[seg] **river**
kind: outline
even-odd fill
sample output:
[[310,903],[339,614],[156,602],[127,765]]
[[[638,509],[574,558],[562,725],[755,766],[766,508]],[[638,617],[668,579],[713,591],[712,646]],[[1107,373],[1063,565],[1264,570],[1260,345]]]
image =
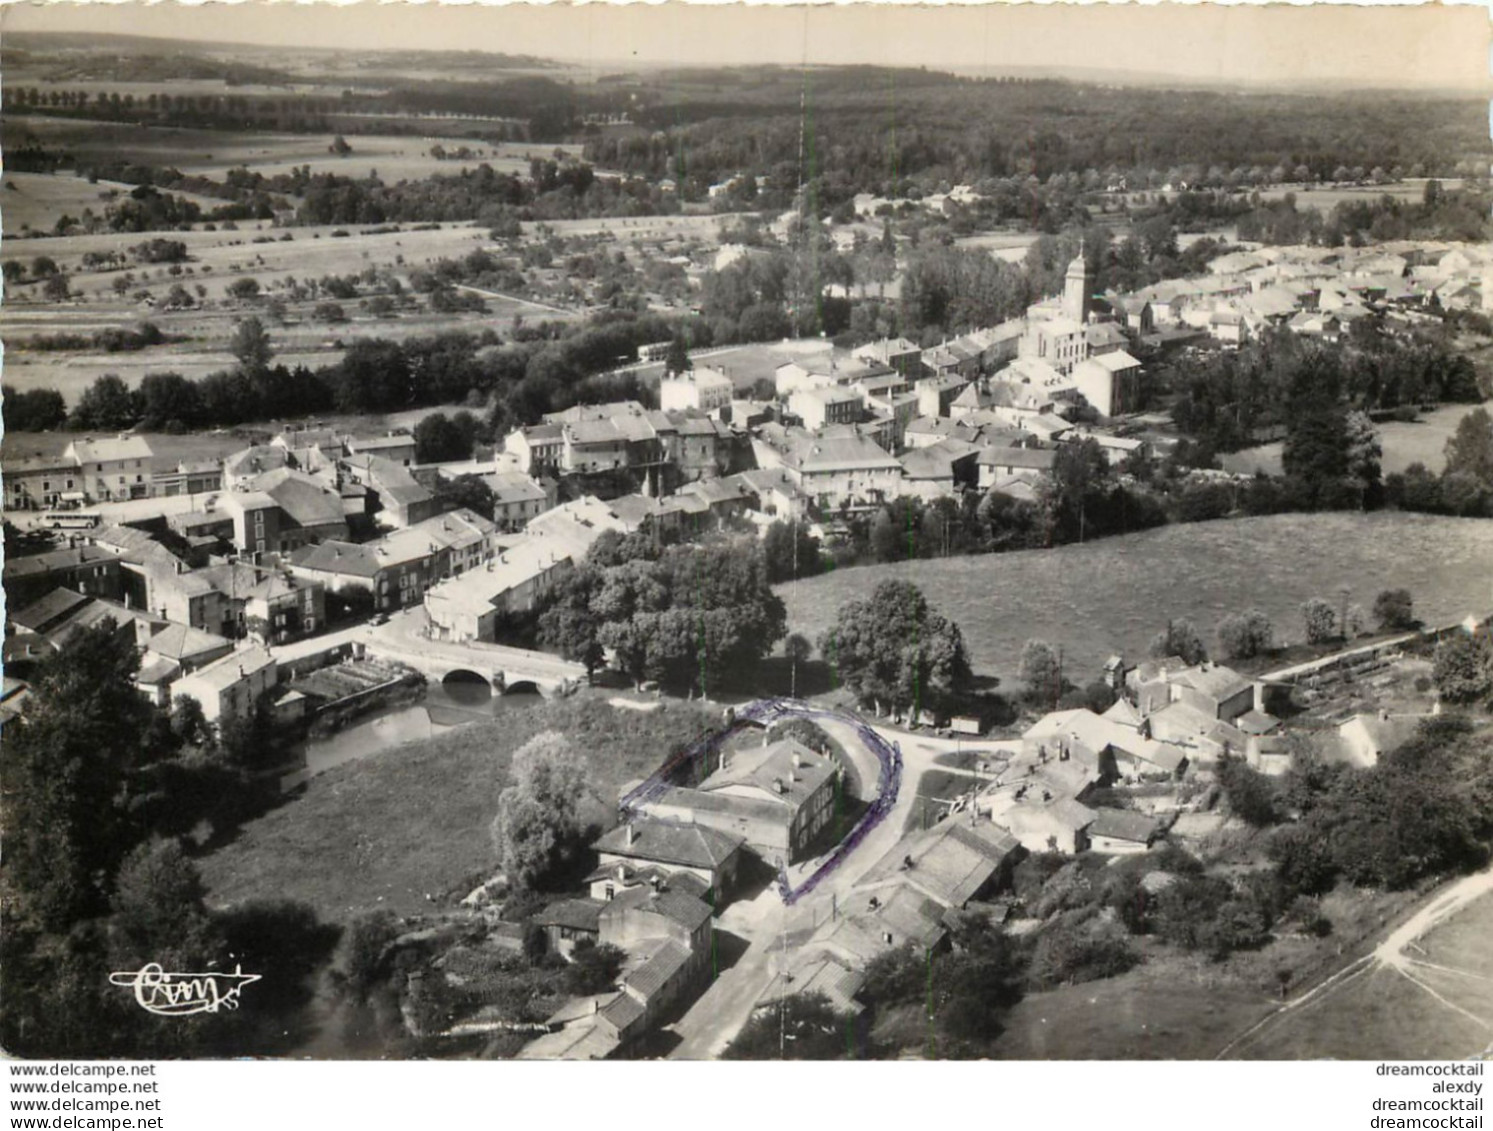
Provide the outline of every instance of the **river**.
[[450,682],[428,685],[419,702],[396,704],[363,716],[337,732],[305,742],[301,748],[306,760],[306,769],[284,779],[288,787],[340,765],[405,743],[428,738],[469,722],[497,717],[512,711],[527,709],[543,701],[539,693],[514,693],[495,695],[485,682]]
[[[303,743],[307,769],[284,779],[288,787],[332,768],[408,742],[428,738],[464,724],[530,708],[543,701],[539,693],[495,695],[485,682],[429,684],[418,702],[395,704],[359,718],[356,722],[333,734]],[[337,992],[324,969],[314,977],[309,1000],[285,1017],[283,1037],[287,1047],[277,1048],[275,1055],[317,1059],[378,1059],[389,1055],[390,1033],[398,1028],[398,1017],[382,1015],[375,1006],[352,1002]]]

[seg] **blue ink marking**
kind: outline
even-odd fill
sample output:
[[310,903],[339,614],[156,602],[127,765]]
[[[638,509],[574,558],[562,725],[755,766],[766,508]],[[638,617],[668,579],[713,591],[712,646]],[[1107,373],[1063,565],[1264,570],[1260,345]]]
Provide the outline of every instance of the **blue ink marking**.
[[852,728],[866,749],[875,755],[879,764],[877,795],[862,818],[824,863],[795,890],[789,882],[786,865],[780,867],[777,882],[780,897],[788,907],[812,891],[841,865],[848,856],[891,812],[900,791],[903,763],[899,744],[886,742],[871,726],[852,716],[810,707],[796,700],[763,698],[737,711],[734,723],[725,730],[708,734],[670,759],[651,776],[621,799],[620,808],[628,815],[642,805],[657,798],[670,786],[668,776],[684,764],[697,759],[706,759],[731,735],[747,724],[753,723],[767,727],[784,718],[828,718]]

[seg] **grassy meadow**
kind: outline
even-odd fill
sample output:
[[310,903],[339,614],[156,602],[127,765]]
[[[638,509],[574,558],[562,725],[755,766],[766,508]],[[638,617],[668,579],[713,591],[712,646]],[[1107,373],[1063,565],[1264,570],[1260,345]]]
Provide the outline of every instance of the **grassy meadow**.
[[1238,1059],[1459,1059],[1485,1052],[1493,1025],[1493,953],[1487,942],[1493,931],[1493,896],[1486,895],[1429,932],[1409,949],[1415,963],[1404,973],[1389,967],[1370,968],[1297,1010],[1267,1024],[1231,1053]]
[[974,669],[1014,682],[1024,641],[1037,636],[1064,647],[1069,676],[1080,684],[1097,677],[1107,656],[1117,651],[1137,659],[1170,617],[1191,619],[1210,643],[1218,620],[1230,612],[1259,608],[1272,617],[1278,641],[1303,637],[1299,605],[1315,595],[1337,602],[1342,586],[1367,610],[1383,588],[1406,587],[1413,592],[1416,613],[1429,623],[1444,623],[1493,608],[1493,522],[1393,512],[1283,515],[1171,526],[1137,534],[1051,549],[848,568],[779,587],[792,628],[817,642],[844,603],[867,596],[877,583],[890,577],[916,582],[935,607],[961,626]]
[[540,731],[559,730],[585,755],[592,770],[590,816],[599,823],[612,823],[621,784],[650,775],[678,743],[689,743],[721,718],[715,711],[674,701],[651,713],[610,707],[601,697],[584,694],[462,726],[431,739],[395,747],[336,768],[310,780],[303,792],[243,827],[234,840],[199,861],[211,904],[224,905],[255,898],[283,897],[306,901],[325,919],[344,923],[361,912],[382,907],[406,915],[428,908],[427,898],[460,897],[495,870],[495,855],[489,832],[514,751]]
[[[1423,414],[1415,422],[1385,421],[1376,425],[1383,451],[1381,465],[1385,474],[1405,471],[1411,464],[1419,462],[1435,473],[1439,473],[1445,465],[1445,443],[1452,436],[1463,417],[1476,409],[1474,405],[1458,404],[1444,406]],[[1274,476],[1282,473],[1282,443],[1276,442],[1219,456],[1222,468],[1236,473],[1253,474],[1258,470]]]

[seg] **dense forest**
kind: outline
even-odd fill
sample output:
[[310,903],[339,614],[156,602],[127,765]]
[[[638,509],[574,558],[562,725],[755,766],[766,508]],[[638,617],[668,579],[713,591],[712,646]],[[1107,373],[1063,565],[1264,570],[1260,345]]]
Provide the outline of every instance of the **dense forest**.
[[[768,176],[785,166],[831,176],[824,190],[903,195],[909,184],[1100,170],[1124,175],[1133,189],[1196,181],[1236,169],[1305,170],[1308,180],[1330,180],[1338,170],[1400,170],[1403,175],[1452,175],[1487,163],[1485,112],[1478,100],[1385,93],[1338,95],[1121,88],[1055,79],[968,78],[924,69],[857,67],[684,69],[580,81],[526,63],[523,70],[457,68],[444,79],[360,75],[358,83],[307,91],[305,74],[293,89],[274,69],[173,56],[134,56],[128,66],[107,57],[43,71],[47,81],[12,84],[4,89],[4,112],[225,129],[414,131],[431,115],[487,120],[490,140],[583,141],[591,163],[654,180],[667,176],[700,188],[745,171]],[[139,97],[130,91],[67,89],[87,73],[90,82],[219,77],[230,84],[225,94],[175,91]]]

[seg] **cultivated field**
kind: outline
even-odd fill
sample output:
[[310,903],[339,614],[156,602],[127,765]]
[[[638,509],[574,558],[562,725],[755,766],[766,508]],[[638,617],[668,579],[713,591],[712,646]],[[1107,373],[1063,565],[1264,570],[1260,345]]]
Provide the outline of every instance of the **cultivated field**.
[[[1446,441],[1455,431],[1462,418],[1476,408],[1470,405],[1448,405],[1424,414],[1414,422],[1387,421],[1377,424],[1383,451],[1381,463],[1384,474],[1401,472],[1418,461],[1434,473],[1439,473],[1445,464],[1444,448]],[[1225,470],[1246,474],[1262,471],[1270,475],[1280,475],[1282,471],[1282,443],[1273,443],[1222,455],[1218,459]]]
[[1092,543],[1042,550],[850,568],[779,587],[792,628],[816,641],[845,602],[866,597],[879,580],[897,578],[917,582],[935,607],[961,625],[974,669],[1015,681],[1023,641],[1036,636],[1064,646],[1066,667],[1078,684],[1097,677],[1107,655],[1144,656],[1150,638],[1172,617],[1190,617],[1209,640],[1220,617],[1230,612],[1259,608],[1273,618],[1278,640],[1302,637],[1299,605],[1314,595],[1336,600],[1341,586],[1348,586],[1352,600],[1368,608],[1381,588],[1406,586],[1413,592],[1417,614],[1430,623],[1444,623],[1493,608],[1493,522],[1391,512],[1369,514],[1286,515],[1182,525]]
[[548,729],[561,730],[590,761],[595,796],[591,816],[598,821],[613,820],[620,785],[651,773],[676,743],[691,741],[720,719],[716,712],[676,702],[652,713],[622,710],[585,695],[506,714],[499,720],[473,722],[432,739],[396,747],[326,772],[310,781],[304,793],[248,825],[231,842],[199,862],[211,904],[228,904],[255,898],[292,898],[310,903],[324,919],[343,923],[361,912],[383,907],[405,915],[428,909],[427,895],[461,894],[490,875],[496,863],[489,831],[513,752],[536,733]]
[[[5,382],[19,389],[57,388],[71,404],[98,375],[115,372],[133,387],[148,372],[174,371],[195,378],[232,364],[228,346],[235,321],[255,313],[265,319],[278,358],[288,364],[326,365],[338,360],[343,342],[359,336],[398,338],[453,329],[506,328],[517,315],[531,321],[576,318],[583,313],[513,298],[486,295],[487,311],[438,314],[423,310],[379,318],[359,314],[358,299],[340,301],[348,322],[328,325],[313,317],[318,300],[287,303],[287,322],[281,326],[264,316],[264,302],[240,302],[226,297],[233,280],[250,276],[260,283],[266,298],[282,296],[294,280],[359,274],[371,267],[390,270],[407,282],[410,270],[490,244],[485,230],[464,225],[364,235],[356,228],[334,238],[334,227],[277,229],[265,223],[232,231],[168,233],[188,246],[189,261],[178,276],[163,266],[135,266],[131,288],[123,298],[113,288],[123,271],[81,271],[83,254],[126,250],[151,236],[135,234],[87,235],[31,240],[6,240],[0,258],[28,263],[43,253],[56,261],[81,299],[59,304],[45,302],[36,286],[12,287],[0,312],[0,330],[7,344]],[[110,327],[129,328],[148,319],[177,342],[133,353],[26,350],[27,338],[58,333],[86,333]],[[141,287],[160,300],[178,282],[195,295],[198,285],[207,290],[196,308],[171,313],[132,298]]]
[[[23,115],[8,125],[18,138],[30,133],[49,148],[63,148],[74,156],[78,165],[120,161],[176,168],[185,173],[220,178],[227,169],[244,166],[269,176],[309,164],[313,173],[327,172],[363,179],[375,171],[387,184],[439,174],[453,175],[485,162],[499,172],[528,172],[531,157],[552,157],[557,148],[578,154],[580,146],[533,145],[526,143],[488,143],[467,138],[435,136],[440,120],[431,120],[432,136],[345,134],[352,151],[341,158],[329,151],[335,132],[318,134],[245,133]],[[451,151],[464,145],[475,153],[468,161],[436,160],[428,151],[437,143]]]
[[[126,196],[135,186],[103,179],[91,184],[87,179],[68,175],[12,172],[5,175],[0,193],[0,224],[7,239],[23,232],[51,232],[63,214],[79,219],[85,208],[101,216],[112,200]],[[194,202],[205,210],[221,206],[224,201],[187,193],[177,193],[184,199]]]
[[[1419,178],[1411,178],[1393,184],[1379,185],[1311,187],[1280,186],[1260,190],[1261,198],[1266,201],[1281,200],[1289,193],[1295,193],[1297,208],[1311,207],[1323,212],[1329,212],[1340,203],[1372,203],[1387,195],[1403,202],[1419,202],[1423,199],[1426,181]],[[1444,189],[1450,190],[1459,189],[1462,183],[1460,179],[1451,178],[1440,181]]]

